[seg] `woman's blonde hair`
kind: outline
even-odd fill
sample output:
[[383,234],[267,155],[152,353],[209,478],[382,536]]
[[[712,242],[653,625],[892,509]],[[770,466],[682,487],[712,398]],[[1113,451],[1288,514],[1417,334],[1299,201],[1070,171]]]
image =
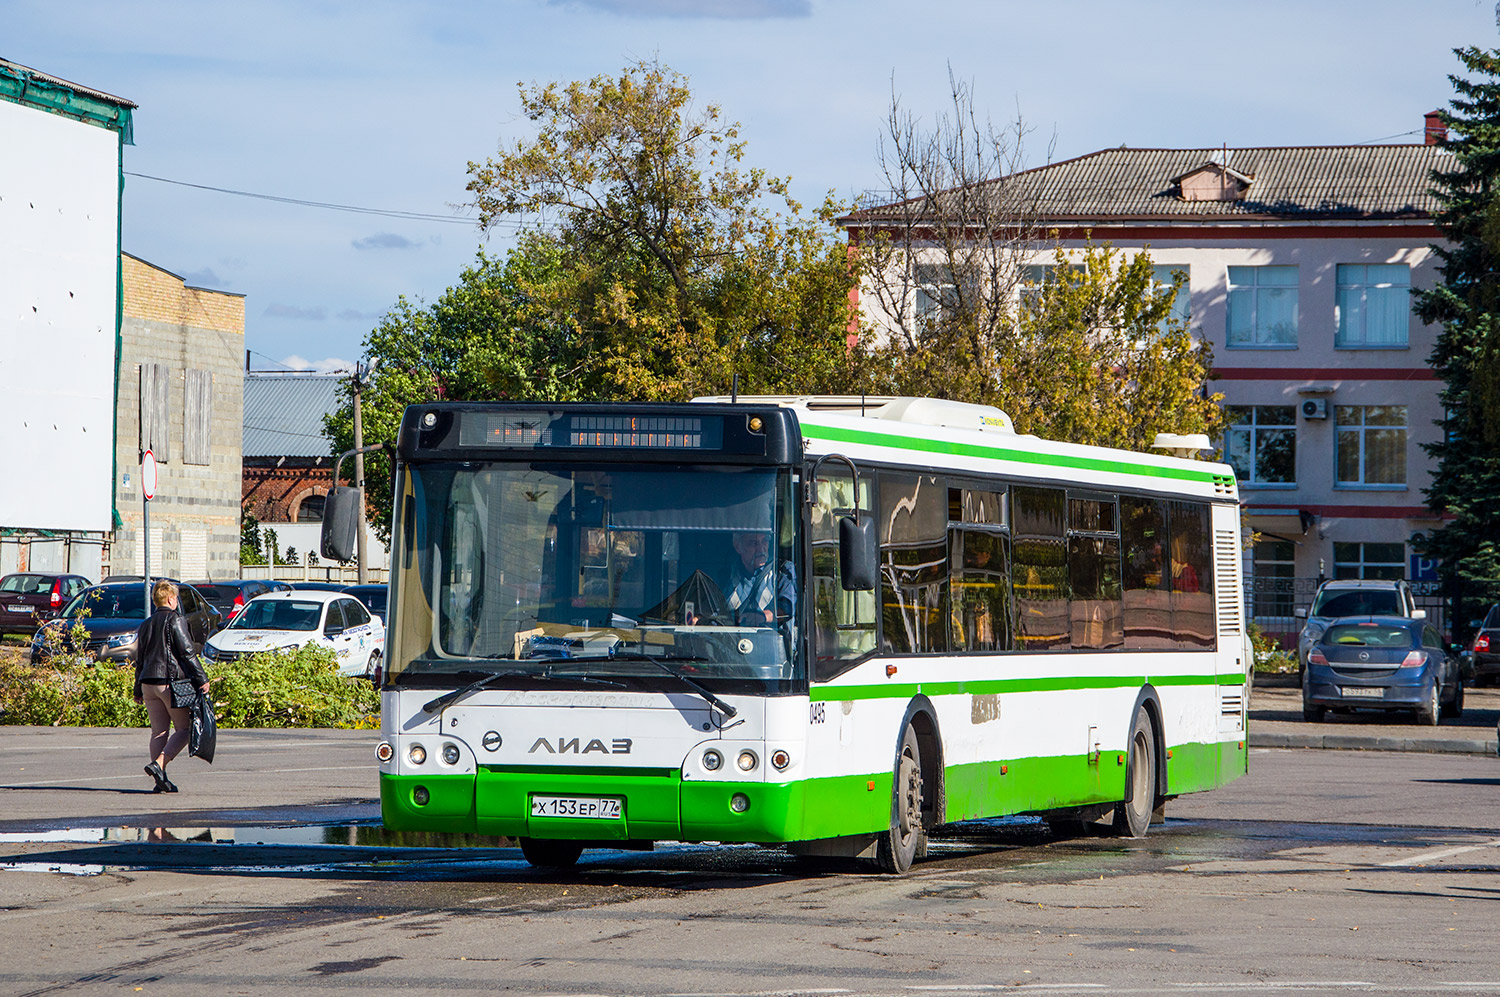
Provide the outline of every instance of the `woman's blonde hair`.
[[175,599],[178,595],[179,590],[177,585],[165,579],[159,579],[153,587],[152,592],[153,605],[158,608],[166,606],[169,601]]

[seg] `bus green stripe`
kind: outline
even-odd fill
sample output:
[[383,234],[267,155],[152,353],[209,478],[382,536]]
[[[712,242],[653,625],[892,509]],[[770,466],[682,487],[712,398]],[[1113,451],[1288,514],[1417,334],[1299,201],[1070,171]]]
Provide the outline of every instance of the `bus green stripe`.
[[1237,672],[1223,675],[1212,674],[1145,676],[1044,677],[1009,679],[993,679],[841,686],[813,685],[810,691],[811,702],[835,702],[839,701],[888,698],[909,699],[919,694],[934,696],[968,694],[979,695],[1030,692],[1073,691],[1097,689],[1136,688],[1149,684],[1156,686],[1240,686],[1244,684],[1244,675]]
[[1187,468],[1152,466],[1121,460],[1035,452],[1011,448],[917,438],[877,432],[813,425],[803,421],[801,428],[804,436],[833,442],[856,443],[941,454],[1002,460],[1118,474],[1165,478],[1213,484],[1216,476],[1211,472]]

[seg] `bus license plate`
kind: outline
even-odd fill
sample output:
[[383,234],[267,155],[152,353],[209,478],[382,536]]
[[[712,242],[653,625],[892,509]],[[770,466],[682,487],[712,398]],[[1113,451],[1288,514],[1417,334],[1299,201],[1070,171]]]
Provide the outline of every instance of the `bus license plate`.
[[621,799],[614,798],[556,796],[533,796],[531,800],[531,817],[549,817],[617,820],[621,818]]
[[1347,698],[1383,698],[1385,691],[1385,687],[1342,687],[1341,690],[1342,695]]

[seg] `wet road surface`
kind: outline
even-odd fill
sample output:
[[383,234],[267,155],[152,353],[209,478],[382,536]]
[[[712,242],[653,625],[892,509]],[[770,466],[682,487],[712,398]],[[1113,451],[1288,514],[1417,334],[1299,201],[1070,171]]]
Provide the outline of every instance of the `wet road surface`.
[[[287,827],[211,821],[268,808],[176,806],[160,824],[71,821],[59,814],[0,824],[0,993],[126,992],[343,993],[355,987],[439,993],[598,994],[963,994],[1013,990],[1043,993],[1500,993],[1500,959],[1491,926],[1500,890],[1500,760],[1480,757],[1319,751],[1257,751],[1250,776],[1220,790],[1169,803],[1169,820],[1138,842],[1099,836],[1057,837],[1035,820],[976,822],[943,829],[910,876],[895,879],[849,868],[814,873],[782,851],[751,847],[663,846],[650,853],[590,851],[570,874],[533,871],[507,842],[384,834],[359,803],[322,802],[322,818]],[[87,796],[80,815],[112,810]],[[323,791],[330,798],[346,791],[336,776]]]

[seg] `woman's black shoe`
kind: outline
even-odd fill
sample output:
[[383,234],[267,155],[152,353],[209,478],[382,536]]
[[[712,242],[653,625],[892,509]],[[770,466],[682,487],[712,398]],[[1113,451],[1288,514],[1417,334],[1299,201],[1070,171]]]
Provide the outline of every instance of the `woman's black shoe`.
[[153,791],[157,793],[176,792],[177,788],[168,780],[164,771],[155,761],[144,767],[145,773],[151,776],[155,781],[155,787]]

